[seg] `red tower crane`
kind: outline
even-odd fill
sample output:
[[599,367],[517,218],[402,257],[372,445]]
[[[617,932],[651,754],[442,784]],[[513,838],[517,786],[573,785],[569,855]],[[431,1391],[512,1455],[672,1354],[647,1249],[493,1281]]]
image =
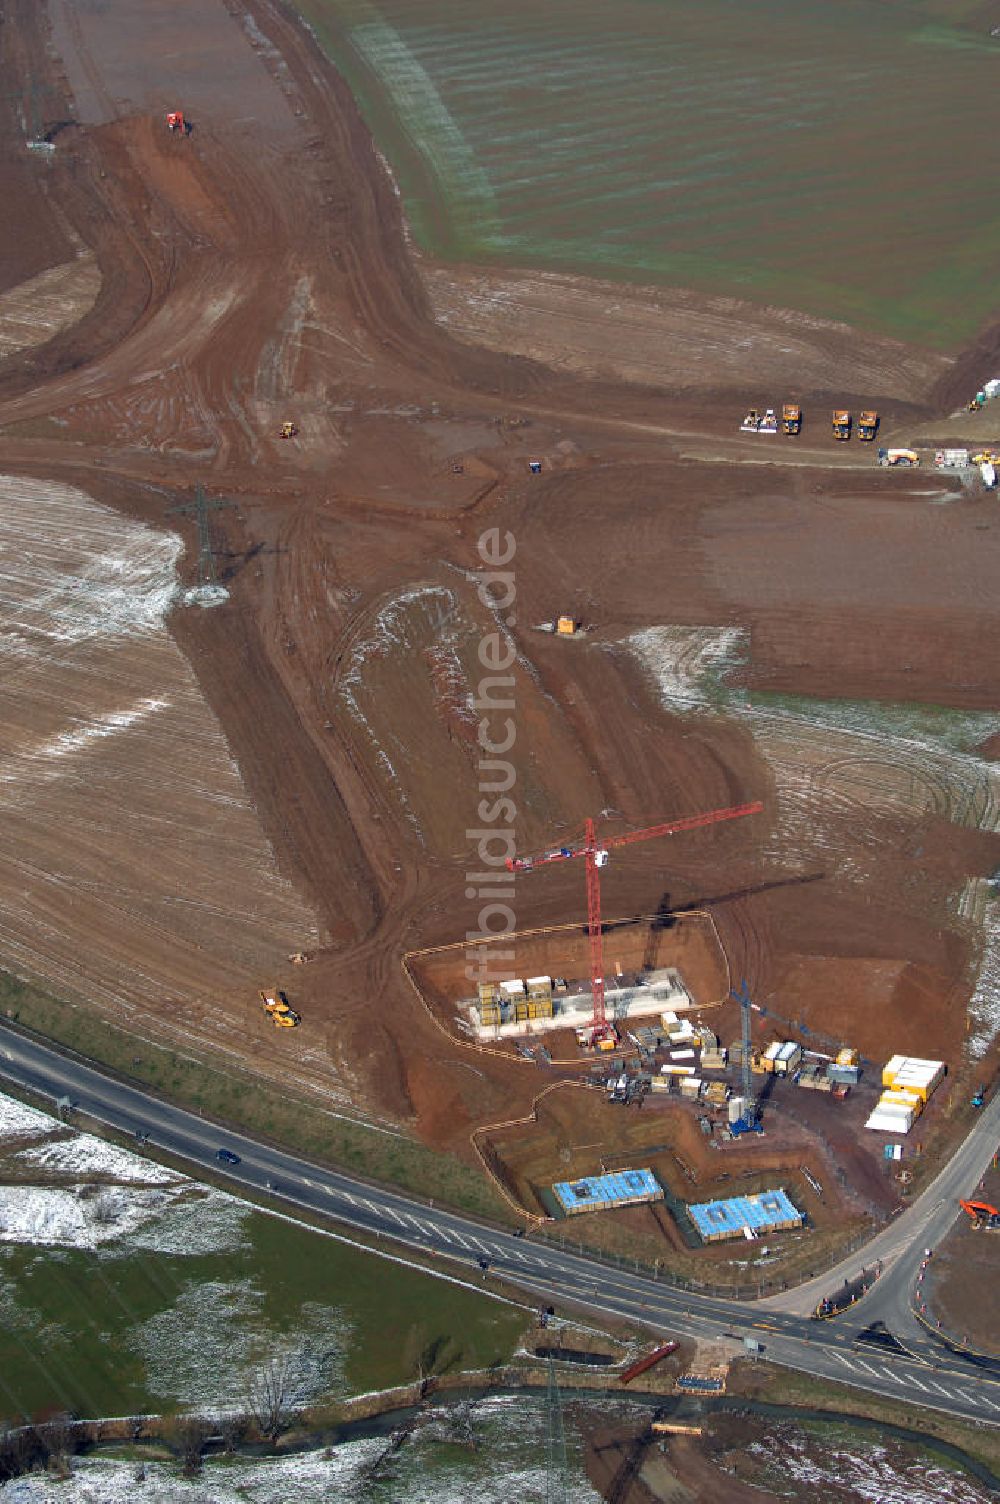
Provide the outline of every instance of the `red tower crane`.
[[586,819],[582,844],[554,848],[534,857],[515,857],[508,860],[507,866],[513,873],[528,872],[542,865],[582,857],[585,863],[593,1011],[590,1039],[591,1045],[616,1036],[606,1020],[603,945],[599,870],[608,862],[610,849],[662,836],[671,835],[760,812],[764,804],[757,802],[710,811],[611,837],[598,843],[593,818]]

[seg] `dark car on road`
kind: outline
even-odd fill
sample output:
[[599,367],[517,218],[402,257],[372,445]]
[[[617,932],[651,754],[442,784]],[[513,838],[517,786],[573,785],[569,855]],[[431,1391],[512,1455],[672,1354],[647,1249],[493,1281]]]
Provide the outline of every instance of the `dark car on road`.
[[234,1166],[240,1164],[240,1156],[230,1150],[222,1148],[217,1151],[217,1159],[221,1162]]

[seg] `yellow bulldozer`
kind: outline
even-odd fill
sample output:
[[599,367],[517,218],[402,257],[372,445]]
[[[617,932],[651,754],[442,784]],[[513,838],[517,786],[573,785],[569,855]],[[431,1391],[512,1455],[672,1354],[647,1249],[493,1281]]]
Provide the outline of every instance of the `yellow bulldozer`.
[[267,991],[261,990],[259,994],[265,1011],[277,1028],[295,1028],[301,1021],[300,1016],[291,1009],[283,992],[277,989]]

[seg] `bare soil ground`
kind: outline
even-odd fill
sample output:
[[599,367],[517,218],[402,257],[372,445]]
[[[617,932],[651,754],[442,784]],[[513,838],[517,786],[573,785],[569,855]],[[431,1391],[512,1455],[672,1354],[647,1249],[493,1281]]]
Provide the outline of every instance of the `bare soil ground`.
[[[56,151],[29,157],[15,103],[0,107],[9,193],[19,203],[18,232],[4,236],[3,291],[92,253],[102,281],[90,311],[0,361],[0,471],[38,484],[22,526],[63,486],[163,541],[184,530],[187,581],[194,579],[194,527],[169,511],[199,484],[236,504],[212,515],[217,562],[230,599],[213,610],[173,606],[164,636],[119,650],[89,637],[63,672],[33,645],[38,677],[4,683],[22,699],[5,758],[4,797],[31,809],[8,826],[5,890],[20,887],[20,931],[3,932],[0,959],[107,1012],[140,1008],[144,1030],[191,1029],[200,1050],[237,1051],[291,1087],[344,1091],[358,1111],[403,1119],[430,1142],[471,1154],[470,1129],[530,1112],[539,1074],[505,1058],[468,1059],[421,1006],[399,964],[404,952],[453,943],[475,926],[479,901],[466,895],[481,784],[474,709],[483,634],[496,629],[515,647],[517,846],[537,849],[605,809],[618,829],[760,796],[763,817],[634,851],[607,871],[607,913],[645,916],[662,903],[711,908],[731,977],[746,975],[779,1014],[806,1019],[876,1055],[920,1046],[959,1065],[983,934],[955,895],[997,866],[997,800],[987,765],[871,737],[677,704],[658,673],[630,639],[651,627],[732,628],[744,637],[743,689],[918,701],[992,711],[1000,698],[995,642],[999,527],[983,501],[940,481],[873,472],[869,452],[837,452],[821,427],[767,449],[733,434],[741,408],[762,399],[754,348],[767,343],[769,381],[792,379],[784,344],[801,352],[803,390],[886,394],[886,434],[955,406],[939,358],[756,311],[746,366],[684,299],[628,297],[628,350],[608,310],[580,335],[583,288],[559,283],[559,307],[531,346],[490,329],[436,322],[426,283],[442,279],[411,259],[395,189],[343,85],[277,0],[162,0],[53,3],[10,0],[0,38],[4,73],[38,79]],[[517,884],[521,929],[582,918],[581,874],[556,869]],[[517,604],[501,621],[477,596],[478,538],[491,527],[514,536]],[[94,728],[139,702],[166,699],[184,715],[138,718],[101,746],[90,782],[75,751],[40,782],[34,747],[99,743]],[[258,1037],[254,986],[281,979],[306,1022],[289,1041]],[[680,320],[701,351],[696,385],[685,361],[651,354]],[[565,610],[594,626],[580,641],[561,642],[534,629]],[[818,1127],[789,1120],[787,1152],[794,1166]],[[191,115],[191,135],[170,136],[162,113],[178,103]],[[300,969],[277,965],[314,932],[315,960]],[[576,354],[548,364],[572,322]],[[62,583],[80,577],[80,559],[62,559]],[[153,753],[152,724],[173,728]]]
[[[1000,1353],[1000,1320],[994,1300],[986,1294],[994,1288],[1000,1245],[1000,1232],[975,1228],[970,1218],[963,1214],[945,1240],[937,1248],[925,1279],[925,1299],[931,1320],[940,1319],[943,1328],[949,1335],[979,1351],[995,1355]],[[979,1184],[965,1188],[964,1199],[1000,1206],[1000,1170],[990,1169]]]

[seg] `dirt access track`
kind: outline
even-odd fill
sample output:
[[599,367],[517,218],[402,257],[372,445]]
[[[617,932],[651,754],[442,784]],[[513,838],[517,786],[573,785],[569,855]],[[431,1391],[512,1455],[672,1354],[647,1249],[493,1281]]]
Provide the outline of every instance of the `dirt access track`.
[[[779,1012],[878,1052],[933,1052],[960,1068],[983,933],[981,909],[954,901],[998,864],[991,764],[904,748],[894,739],[721,711],[698,687],[720,641],[737,645],[732,676],[751,700],[761,689],[994,710],[1000,700],[996,591],[1000,530],[984,502],[932,477],[876,473],[858,446],[837,452],[820,421],[798,444],[737,439],[739,410],[759,400],[759,373],[705,353],[696,389],[646,367],[599,379],[589,354],[567,371],[454,337],[439,321],[409,248],[395,188],[344,86],[291,13],[271,0],[9,0],[0,37],[4,75],[23,87],[0,102],[7,197],[19,207],[0,261],[0,469],[18,487],[10,567],[27,560],[32,619],[14,613],[17,661],[0,687],[2,720],[18,694],[17,739],[6,749],[4,799],[31,816],[8,827],[6,861],[17,870],[19,938],[0,937],[0,961],[144,1033],[187,1042],[209,1058],[228,1054],[326,1099],[409,1124],[431,1141],[471,1156],[470,1130],[528,1111],[540,1074],[518,1060],[472,1056],[433,1023],[401,972],[404,951],[450,943],[477,926],[481,782],[476,697],[484,638],[513,648],[513,841],[539,849],[603,810],[615,830],[760,797],[765,814],[625,853],[605,874],[608,913],[641,916],[675,904],[710,908],[731,969]],[[156,609],[136,628],[132,565],[115,563],[123,538],[152,549],[183,533],[186,583],[195,581],[195,527],[170,511],[200,485],[230,505],[211,514],[217,567],[229,600],[212,609],[184,605],[166,576]],[[883,406],[886,435],[935,418],[934,384],[975,382],[992,344],[940,370],[839,333],[828,342],[820,400],[862,401],[851,379],[878,366],[904,383]],[[566,923],[583,912],[582,873],[554,868],[516,883],[519,927]],[[499,612],[476,587],[488,530],[513,536],[516,602]],[[109,582],[81,564],[52,498],[104,520],[91,554],[120,581],[121,611],[108,617]],[[289,990],[305,1026],[276,1038],[259,1016],[255,988],[277,980]],[[63,598],[101,603],[55,680],[42,677],[64,632]],[[38,587],[31,539],[44,534],[62,590]],[[571,642],[534,629],[569,611],[593,629]],[[168,134],[164,112],[185,109],[191,134]],[[48,134],[53,151],[27,151],[25,132]],[[95,659],[101,634],[114,636],[117,659]],[[313,962],[293,969],[283,957],[306,947]]]

